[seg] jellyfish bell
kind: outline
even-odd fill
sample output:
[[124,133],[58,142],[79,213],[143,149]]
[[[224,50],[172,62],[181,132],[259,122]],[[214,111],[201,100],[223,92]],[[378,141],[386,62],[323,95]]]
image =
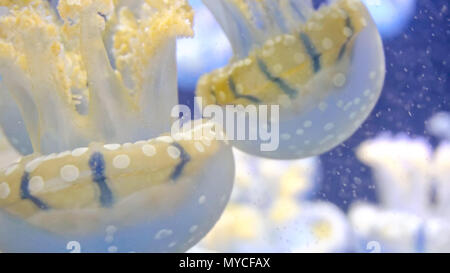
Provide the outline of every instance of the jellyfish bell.
[[[121,251],[184,251],[190,248],[208,232],[219,217],[226,204],[232,185],[233,163],[230,149],[218,141],[212,141],[206,136],[197,142],[187,140],[175,141],[167,136],[131,144],[119,145],[114,144],[102,145],[94,143],[87,147],[51,155],[37,157],[29,156],[11,166],[0,175],[0,192],[0,207],[4,210],[0,215],[2,222],[0,242],[4,251],[65,251],[65,244],[72,240],[79,241],[85,251],[94,252],[107,252],[108,243],[113,243]],[[114,238],[108,239],[106,229],[112,225],[116,230]],[[225,179],[216,179],[218,173]]]
[[317,155],[327,151],[341,143],[353,134],[365,120],[375,105],[380,95],[384,80],[385,68],[384,54],[381,39],[372,18],[363,4],[357,0],[343,0],[331,1],[317,10],[313,8],[312,1],[273,1],[210,0],[204,1],[221,25],[232,44],[234,56],[229,65],[205,75],[199,80],[196,92],[207,104],[230,105],[279,105],[279,118],[248,126],[254,126],[258,132],[272,128],[279,128],[279,144],[276,150],[262,150],[261,145],[265,140],[260,134],[256,140],[240,140],[232,142],[234,146],[250,154],[277,159],[287,159],[302,158]]
[[[1,98],[3,105],[15,105],[19,110],[26,128],[26,136],[34,151],[0,172],[0,244],[2,251],[23,252],[68,252],[67,247],[78,245],[82,252],[177,252],[186,251],[203,237],[217,221],[229,198],[234,179],[234,162],[231,148],[223,141],[216,140],[217,128],[206,121],[180,131],[181,136],[167,136],[171,126],[170,110],[177,104],[175,37],[192,35],[192,11],[185,1],[178,0],[168,1],[59,1],[55,12],[45,0],[7,2],[8,15],[0,17],[0,69],[3,90],[12,96]],[[8,123],[1,123],[3,130],[8,130]]]

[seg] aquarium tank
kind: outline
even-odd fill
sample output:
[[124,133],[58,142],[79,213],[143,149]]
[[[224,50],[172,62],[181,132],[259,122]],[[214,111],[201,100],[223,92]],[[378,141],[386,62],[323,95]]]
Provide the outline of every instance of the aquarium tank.
[[18,0],[0,0],[0,252],[127,253],[145,252],[160,253],[297,253],[301,252],[390,253],[450,252],[450,46],[449,2],[444,0]]

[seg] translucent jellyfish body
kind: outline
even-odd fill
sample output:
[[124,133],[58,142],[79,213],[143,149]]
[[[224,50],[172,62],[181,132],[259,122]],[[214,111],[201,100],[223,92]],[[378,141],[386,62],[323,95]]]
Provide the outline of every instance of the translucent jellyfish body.
[[0,58],[1,90],[10,95],[1,97],[2,103],[11,107],[2,109],[2,115],[8,114],[7,109],[11,109],[12,118],[24,122],[25,126],[15,131],[11,130],[15,120],[2,119],[1,125],[15,147],[30,144],[33,153],[25,156],[0,173],[0,249],[7,252],[67,252],[71,251],[92,252],[179,252],[187,250],[204,236],[213,226],[221,214],[230,195],[234,176],[234,159],[230,148],[226,143],[216,140],[212,125],[203,123],[194,128],[190,127],[176,137],[167,135],[171,126],[170,110],[177,104],[175,53],[175,37],[191,35],[192,12],[185,1],[60,1],[55,10],[45,1],[7,2],[5,14],[0,17]]
[[[353,134],[367,117],[377,102],[384,82],[385,67],[384,54],[380,37],[372,18],[363,4],[356,0],[337,0],[321,6],[317,11],[313,8],[312,1],[288,0],[279,1],[208,0],[204,1],[222,26],[233,47],[234,57],[229,65],[203,76],[199,81],[196,92],[207,104],[252,106],[271,105],[279,106],[279,114],[263,117],[269,122],[248,122],[248,130],[259,132],[257,138],[233,141],[233,145],[248,153],[271,158],[284,159],[303,158],[323,153],[339,144]],[[260,132],[275,130],[274,138],[278,136],[279,144],[276,149],[261,149],[261,144],[268,141]],[[235,139],[227,128],[228,138]],[[235,126],[234,131],[242,130],[239,126]],[[246,108],[238,110],[246,114]],[[260,112],[259,119],[264,116]]]

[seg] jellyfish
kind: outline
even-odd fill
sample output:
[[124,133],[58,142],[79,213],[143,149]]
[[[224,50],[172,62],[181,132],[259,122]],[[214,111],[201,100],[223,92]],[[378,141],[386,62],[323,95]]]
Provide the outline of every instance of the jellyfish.
[[[9,95],[0,97],[1,105],[11,106],[1,110],[2,118],[0,124],[10,140],[15,139],[15,147],[28,146],[19,160],[0,172],[0,249],[7,252],[68,252],[73,249],[83,252],[182,252],[194,245],[210,230],[221,214],[229,198],[234,179],[234,161],[231,149],[227,143],[216,139],[214,126],[207,122],[199,123],[181,131],[178,136],[169,135],[171,123],[170,111],[177,103],[175,48],[177,36],[192,36],[192,10],[184,0],[120,1],[105,0],[59,1],[55,6],[46,1],[32,0],[28,1],[0,1],[2,8],[0,19],[0,91]],[[12,131],[15,122],[23,125]],[[3,118],[11,112],[10,120]]]
[[375,179],[378,198],[380,204],[370,204],[362,201],[352,204],[349,211],[349,219],[356,237],[362,242],[365,250],[367,241],[378,241],[382,252],[448,252],[450,248],[450,228],[449,213],[450,201],[449,188],[450,146],[448,141],[444,141],[435,148],[423,137],[411,137],[404,133],[398,135],[384,134],[363,143],[357,150],[357,155],[360,160],[371,168]]
[[342,0],[330,1],[316,10],[310,0],[265,0],[261,1],[245,0],[204,0],[206,4],[222,27],[232,45],[234,56],[228,65],[205,75],[198,81],[196,93],[208,105],[216,104],[225,107],[230,105],[241,106],[238,110],[246,114],[247,106],[279,106],[279,115],[269,118],[259,115],[258,122],[248,122],[248,131],[258,132],[277,129],[279,133],[279,146],[274,150],[262,149],[261,143],[265,143],[267,139],[259,133],[255,139],[248,138],[236,140],[232,133],[243,128],[234,127],[231,134],[227,128],[228,137],[234,146],[253,155],[277,159],[292,159],[309,157],[323,153],[340,144],[353,134],[366,119],[375,105],[380,95],[384,81],[385,71],[384,53],[380,36],[374,23],[364,4],[357,0]]

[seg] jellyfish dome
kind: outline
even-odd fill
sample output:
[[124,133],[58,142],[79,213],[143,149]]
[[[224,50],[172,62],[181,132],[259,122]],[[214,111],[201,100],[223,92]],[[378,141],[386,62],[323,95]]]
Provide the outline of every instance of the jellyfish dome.
[[248,128],[257,132],[275,130],[278,134],[278,146],[274,149],[261,149],[261,144],[267,142],[267,138],[260,134],[254,139],[235,140],[233,133],[243,128],[235,126],[231,132],[227,126],[226,131],[234,146],[250,154],[277,159],[305,158],[323,153],[338,145],[352,135],[366,119],[375,105],[381,93],[385,75],[385,60],[381,39],[372,17],[362,2],[355,0],[342,0],[330,1],[315,10],[311,0],[260,1],[246,0],[204,0],[224,30],[233,48],[234,55],[229,65],[206,74],[198,82],[196,93],[207,104],[214,104],[226,107],[231,105],[242,106],[239,111],[244,111],[250,106],[278,106],[278,111],[274,110],[270,118],[259,116],[261,122],[249,123]]
[[[215,138],[214,126],[206,122],[187,128],[177,137],[169,135],[171,124],[170,110],[177,104],[175,46],[177,37],[192,35],[192,11],[185,0],[123,1],[104,0],[60,1],[54,5],[42,0],[26,1],[3,1],[0,19],[0,92],[7,95],[0,97],[1,112],[0,126],[14,147],[27,147],[18,150],[23,156],[0,173],[0,249],[6,252],[133,252],[183,252],[198,242],[213,226],[223,211],[230,194],[234,177],[234,161],[231,149],[226,143]],[[24,124],[14,130],[14,123]]]

